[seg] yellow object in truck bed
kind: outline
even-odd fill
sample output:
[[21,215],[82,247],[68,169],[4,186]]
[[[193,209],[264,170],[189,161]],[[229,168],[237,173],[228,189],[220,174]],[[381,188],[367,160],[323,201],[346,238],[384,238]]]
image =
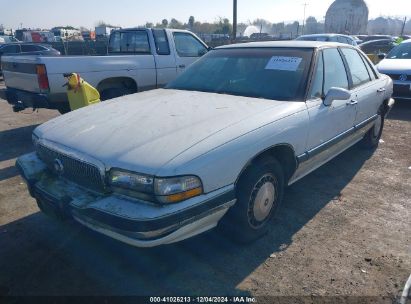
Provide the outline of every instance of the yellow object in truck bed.
[[75,110],[87,106],[100,102],[100,95],[98,91],[92,86],[83,79],[76,73],[73,73],[68,76],[68,81],[67,92],[70,108],[71,110]]

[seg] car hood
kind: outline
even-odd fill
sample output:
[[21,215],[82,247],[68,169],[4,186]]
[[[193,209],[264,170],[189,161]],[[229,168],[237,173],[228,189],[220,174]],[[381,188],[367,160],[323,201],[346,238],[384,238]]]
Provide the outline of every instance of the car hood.
[[[252,98],[200,92],[160,89],[152,91],[125,96],[74,111],[45,123],[38,127],[34,132],[45,142],[53,143],[79,153],[90,156],[104,163],[107,169],[111,167],[117,167],[149,174],[154,174],[165,164],[177,156],[204,140],[260,113],[278,107],[285,107],[290,102],[285,102]],[[239,132],[230,132],[231,136],[240,136]],[[255,122],[249,125],[253,130],[256,126]],[[232,139],[223,137],[223,141]],[[207,150],[215,148],[211,145]],[[242,132],[248,132],[241,127]]]
[[411,73],[411,59],[383,59],[377,66],[378,69],[380,73],[397,74],[405,73],[407,74]]

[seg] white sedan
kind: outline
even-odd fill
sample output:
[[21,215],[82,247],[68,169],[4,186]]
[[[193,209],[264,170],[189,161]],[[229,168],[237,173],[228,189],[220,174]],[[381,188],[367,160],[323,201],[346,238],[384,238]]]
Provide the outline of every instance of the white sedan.
[[250,241],[264,234],[269,223],[282,200],[285,187],[295,182],[359,141],[368,148],[374,148],[378,145],[384,124],[384,118],[393,104],[391,79],[379,73],[363,53],[354,47],[337,43],[293,41],[240,44],[221,47],[211,51],[165,88],[122,97],[78,110],[54,119],[36,128],[32,134],[36,152],[19,157],[17,164],[41,210],[62,219],[69,217],[98,232],[135,246],[146,247],[176,242],[203,232],[219,225],[239,241]]

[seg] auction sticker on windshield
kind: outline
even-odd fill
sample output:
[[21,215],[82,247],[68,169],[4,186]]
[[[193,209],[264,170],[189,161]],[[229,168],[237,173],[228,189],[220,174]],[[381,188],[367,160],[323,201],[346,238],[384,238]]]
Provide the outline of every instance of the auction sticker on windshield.
[[273,56],[269,61],[266,66],[265,69],[272,70],[295,71],[298,69],[298,68],[302,60],[302,58],[298,57],[275,56]]

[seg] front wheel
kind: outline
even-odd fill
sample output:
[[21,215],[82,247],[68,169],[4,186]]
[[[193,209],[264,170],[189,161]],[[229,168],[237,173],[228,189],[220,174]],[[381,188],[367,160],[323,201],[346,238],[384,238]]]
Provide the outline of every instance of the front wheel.
[[374,125],[365,135],[361,143],[364,148],[369,149],[374,149],[378,146],[382,133],[384,125],[384,117],[382,113],[378,113],[378,117],[375,121]]
[[236,240],[243,243],[253,241],[266,233],[268,229],[268,225],[277,210],[283,198],[284,186],[284,174],[281,166],[277,160],[273,158],[258,161],[254,164],[242,175],[237,184],[237,202],[228,212],[222,223],[221,227],[232,237]]

